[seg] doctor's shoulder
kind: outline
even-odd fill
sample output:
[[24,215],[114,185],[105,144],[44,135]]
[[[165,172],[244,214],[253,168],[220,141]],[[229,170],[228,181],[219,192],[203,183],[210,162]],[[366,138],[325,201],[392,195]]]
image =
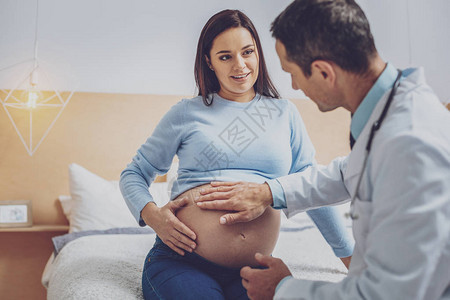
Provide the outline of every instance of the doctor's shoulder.
[[380,129],[379,139],[381,140],[394,138],[406,134],[416,135],[418,138],[427,139],[443,139],[450,143],[450,131],[447,129],[450,128],[450,113],[427,85],[422,85],[403,93],[399,91],[398,95],[394,98],[390,109],[383,124]]
[[437,135],[424,130],[419,131],[406,131],[380,136],[380,140],[374,141],[371,152],[372,158],[371,160],[374,174],[378,174],[377,169],[385,169],[400,168],[405,171],[405,176],[415,176],[428,170],[432,169],[436,171],[439,169],[442,175],[450,181],[450,133],[446,137],[441,135]]

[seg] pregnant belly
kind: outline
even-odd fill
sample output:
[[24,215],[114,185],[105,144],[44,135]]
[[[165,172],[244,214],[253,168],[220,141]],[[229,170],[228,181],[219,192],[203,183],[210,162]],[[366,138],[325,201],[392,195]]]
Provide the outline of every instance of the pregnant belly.
[[177,217],[192,230],[196,233],[197,237],[196,241],[197,245],[195,252],[199,255],[208,260],[220,265],[235,268],[239,268],[247,265],[254,266],[258,265],[254,258],[255,253],[258,252],[266,255],[270,255],[274,249],[278,237],[280,225],[280,212],[271,208],[267,208],[263,215],[250,222],[240,223],[233,225],[221,225],[218,218],[227,212],[221,211],[201,210],[193,201],[199,194],[200,186],[185,192],[176,198],[187,197],[193,202],[177,212]]

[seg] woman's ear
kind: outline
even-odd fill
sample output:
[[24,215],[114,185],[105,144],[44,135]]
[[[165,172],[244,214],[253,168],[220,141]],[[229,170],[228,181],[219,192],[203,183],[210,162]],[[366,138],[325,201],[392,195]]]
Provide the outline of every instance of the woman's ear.
[[206,63],[207,63],[209,68],[214,72],[214,70],[210,61],[210,60],[206,54],[205,57]]
[[330,63],[326,61],[322,60],[316,60],[311,64],[311,68],[312,74],[316,76],[316,79],[318,79],[322,80],[331,87],[335,86],[336,80],[336,73],[333,65]]

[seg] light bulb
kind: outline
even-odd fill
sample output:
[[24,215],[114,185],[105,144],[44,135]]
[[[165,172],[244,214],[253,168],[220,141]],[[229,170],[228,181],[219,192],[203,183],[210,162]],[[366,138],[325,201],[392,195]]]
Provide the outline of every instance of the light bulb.
[[36,65],[35,68],[30,75],[30,87],[27,91],[27,101],[26,106],[31,109],[32,109],[36,108],[38,100],[40,97],[40,92],[37,88],[38,76],[37,69]]
[[36,104],[39,97],[39,93],[33,86],[28,92],[28,96],[27,107],[32,109],[36,108]]

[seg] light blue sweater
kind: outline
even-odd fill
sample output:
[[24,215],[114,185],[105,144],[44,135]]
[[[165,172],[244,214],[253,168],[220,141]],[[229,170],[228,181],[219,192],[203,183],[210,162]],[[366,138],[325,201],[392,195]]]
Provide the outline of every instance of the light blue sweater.
[[[258,95],[250,102],[242,103],[224,99],[214,93],[212,106],[205,106],[201,96],[190,99],[184,99],[172,107],[161,120],[148,140],[141,146],[133,160],[121,174],[120,187],[127,204],[136,219],[142,226],[146,225],[140,217],[141,211],[147,203],[153,200],[148,190],[149,186],[158,175],[165,174],[171,166],[173,158],[177,154],[179,161],[178,178],[172,187],[171,199],[192,188],[213,181],[245,181],[259,183],[305,169],[313,163],[315,151],[297,109],[293,103],[287,100],[274,99]],[[350,255],[353,249],[353,241],[346,235],[346,231],[333,208],[321,208],[308,213],[339,257]],[[337,241],[332,246],[331,240]],[[338,252],[345,248],[343,252]]]

